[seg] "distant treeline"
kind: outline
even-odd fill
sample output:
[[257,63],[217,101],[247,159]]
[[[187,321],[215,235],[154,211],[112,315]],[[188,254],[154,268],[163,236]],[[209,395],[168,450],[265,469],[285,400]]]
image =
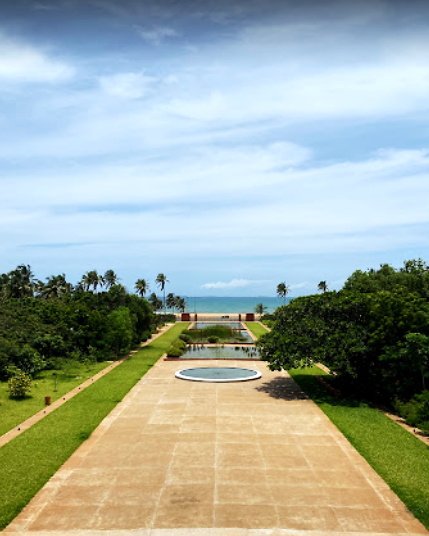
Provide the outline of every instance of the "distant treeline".
[[262,358],[267,359],[272,370],[286,369],[321,362],[337,374],[335,382],[343,393],[368,398],[384,404],[394,405],[411,421],[429,430],[429,270],[427,264],[422,259],[406,261],[398,271],[385,263],[377,270],[355,271],[339,291],[295,298],[288,305],[278,308],[273,318],[272,331],[260,339]]
[[111,269],[101,277],[95,271],[87,272],[80,283],[75,286],[66,281],[65,275],[51,276],[45,283],[35,279],[29,266],[21,265],[9,273],[0,275],[0,379],[6,379],[15,368],[31,375],[44,368],[57,368],[59,359],[102,360],[119,356],[149,337],[156,328],[156,323],[161,320],[159,315],[154,315],[152,306],[144,297],[131,294],[119,283],[116,275]]

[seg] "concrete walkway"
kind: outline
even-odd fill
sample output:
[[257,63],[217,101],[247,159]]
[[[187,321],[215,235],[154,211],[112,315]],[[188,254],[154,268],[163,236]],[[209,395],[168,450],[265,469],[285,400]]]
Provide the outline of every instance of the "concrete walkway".
[[[4,532],[24,532],[36,536],[75,536],[81,534],[141,535],[160,536],[199,535],[228,536],[287,535],[336,536],[347,534],[429,534],[312,401],[308,400],[286,373],[270,372],[262,362],[243,365],[261,370],[263,377],[258,381],[224,384],[207,384],[174,379],[174,372],[191,364],[160,360],[143,378]],[[194,361],[191,367],[208,366],[207,361]],[[239,362],[230,362],[227,366],[244,366]],[[213,361],[210,366],[226,366]]]

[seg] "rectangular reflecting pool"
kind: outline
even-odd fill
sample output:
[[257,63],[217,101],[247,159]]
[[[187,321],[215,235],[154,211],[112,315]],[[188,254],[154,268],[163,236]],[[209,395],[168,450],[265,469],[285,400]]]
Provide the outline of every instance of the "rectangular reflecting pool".
[[258,348],[253,347],[231,346],[219,347],[221,346],[213,347],[204,347],[193,345],[195,346],[188,346],[186,352],[178,359],[259,359],[260,357]]
[[223,326],[231,329],[240,330],[244,330],[245,328],[241,322],[230,322],[218,321],[215,321],[211,322],[196,322],[190,329],[194,330],[195,329],[203,329],[208,327],[219,326]]

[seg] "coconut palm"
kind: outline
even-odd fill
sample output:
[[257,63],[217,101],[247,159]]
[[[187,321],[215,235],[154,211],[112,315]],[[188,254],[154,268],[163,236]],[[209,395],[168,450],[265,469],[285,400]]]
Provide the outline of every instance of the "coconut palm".
[[107,289],[109,289],[114,285],[116,284],[118,280],[118,276],[117,275],[114,271],[110,269],[105,272],[103,279],[104,279],[104,283]]
[[157,311],[161,309],[162,307],[162,301],[157,297],[155,293],[153,293],[149,296],[148,300],[151,304],[154,311]]
[[173,293],[169,293],[167,296],[166,301],[166,306],[168,309],[172,309],[174,310],[176,306],[176,298],[174,294]]
[[261,318],[266,311],[267,309],[268,308],[261,303],[258,303],[255,307],[255,309],[254,310],[256,314],[260,315]]
[[166,312],[166,306],[165,289],[165,285],[169,282],[166,277],[163,273],[159,273],[156,278],[155,283],[159,286],[161,291],[163,291],[164,295],[164,312]]
[[179,296],[176,296],[175,299],[175,308],[177,308],[177,310],[183,313],[185,310],[187,306],[186,301],[185,299]]
[[135,284],[136,293],[141,297],[144,297],[146,293],[150,290],[148,284],[145,279],[138,279]]
[[284,303],[285,303],[285,299],[290,289],[291,288],[284,283],[286,282],[281,282],[281,283],[277,285],[277,289],[276,291],[277,295],[279,298],[283,298]]
[[34,292],[35,282],[33,274],[29,265],[21,265],[7,274],[8,280],[6,283],[6,292],[9,297],[21,299],[26,297],[33,296]]
[[84,287],[87,292],[92,286],[94,291],[95,292],[98,286],[98,285],[103,286],[104,282],[104,280],[103,276],[98,274],[97,270],[91,270],[86,273],[82,278],[82,283]]
[[59,274],[59,275],[46,278],[48,280],[44,285],[40,280],[38,283],[38,292],[40,297],[47,298],[58,298],[71,293],[73,288],[71,284],[67,282],[64,274]]
[[325,292],[328,290],[328,286],[326,281],[320,281],[318,285],[318,290]]

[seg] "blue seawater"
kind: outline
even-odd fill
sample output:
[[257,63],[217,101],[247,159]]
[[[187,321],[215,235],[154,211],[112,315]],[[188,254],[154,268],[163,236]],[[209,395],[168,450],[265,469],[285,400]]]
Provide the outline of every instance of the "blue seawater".
[[[255,306],[260,303],[267,307],[267,313],[272,313],[275,309],[284,304],[283,299],[275,297],[186,297],[188,306],[187,311],[191,313],[195,312],[201,314],[207,313],[218,314],[228,314],[249,313],[254,312]],[[287,297],[285,303],[287,304],[292,298]]]

